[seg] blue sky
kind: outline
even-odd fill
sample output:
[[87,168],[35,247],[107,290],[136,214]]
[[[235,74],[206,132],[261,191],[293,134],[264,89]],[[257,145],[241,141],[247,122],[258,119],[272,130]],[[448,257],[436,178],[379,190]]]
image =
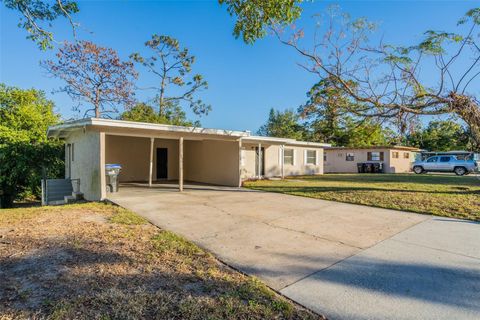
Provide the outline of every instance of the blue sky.
[[[127,58],[130,53],[143,50],[143,44],[153,33],[169,35],[176,38],[198,58],[192,71],[202,74],[209,83],[209,89],[201,94],[201,98],[212,105],[213,110],[209,115],[200,119],[203,126],[231,129],[256,131],[265,121],[271,106],[277,109],[296,108],[306,100],[305,94],[316,79],[296,65],[302,60],[293,51],[280,44],[272,36],[259,40],[253,45],[247,45],[232,36],[234,20],[216,1],[80,1],[80,12],[75,18],[81,25],[80,37],[116,49],[123,58]],[[299,24],[308,25],[312,15],[323,10],[332,3],[337,3],[354,17],[363,16],[380,23],[379,32],[388,42],[398,44],[413,44],[421,39],[422,32],[429,29],[442,30],[454,30],[457,20],[469,9],[476,6],[478,1],[340,1],[333,2],[316,0],[303,5],[304,11]],[[57,80],[46,77],[45,73],[39,66],[39,61],[53,56],[54,51],[41,52],[31,41],[25,39],[26,33],[16,27],[18,17],[15,12],[6,9],[0,3],[0,81],[10,85],[44,90],[49,98],[55,101],[58,110],[66,120],[74,115],[71,110],[74,103],[65,95],[51,92],[62,84]],[[69,26],[63,21],[55,23],[54,29],[57,39],[69,39]],[[139,69],[141,73],[139,84],[151,84],[154,79],[145,70]],[[150,96],[147,92],[139,92],[139,98],[145,100]]]

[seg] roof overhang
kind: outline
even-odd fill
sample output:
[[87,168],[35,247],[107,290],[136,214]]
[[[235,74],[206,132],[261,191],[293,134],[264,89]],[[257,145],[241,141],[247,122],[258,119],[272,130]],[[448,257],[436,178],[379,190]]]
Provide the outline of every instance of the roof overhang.
[[95,118],[87,118],[83,119],[70,121],[57,125],[49,127],[46,136],[60,139],[68,137],[74,131],[85,130],[104,132],[108,135],[113,135],[156,138],[175,139],[181,137],[187,139],[196,140],[209,139],[242,141],[248,143],[256,143],[297,146],[314,147],[330,147],[330,144],[300,141],[294,139],[259,136],[252,136],[249,131],[239,131],[220,129],[213,129],[197,127],[190,127],[129,121]]
[[298,146],[317,147],[323,148],[332,146],[331,144],[312,142],[303,141],[299,141],[294,139],[259,136],[250,136],[248,137],[242,137],[241,140],[242,142],[251,143],[256,143],[256,144],[260,143],[280,145]]
[[421,149],[413,147],[401,146],[371,146],[367,147],[328,147],[325,149],[330,150],[360,150],[379,149],[399,150],[416,152],[421,151]]
[[96,118],[88,118],[79,120],[70,121],[54,126],[48,128],[47,137],[63,138],[67,136],[73,131],[84,129],[96,130],[109,134],[134,136],[157,137],[171,137],[171,138],[183,136],[187,138],[192,137],[215,138],[229,140],[237,140],[242,137],[249,136],[249,131],[240,131],[217,129],[213,129],[197,127],[189,127],[161,124],[157,124],[138,122]]

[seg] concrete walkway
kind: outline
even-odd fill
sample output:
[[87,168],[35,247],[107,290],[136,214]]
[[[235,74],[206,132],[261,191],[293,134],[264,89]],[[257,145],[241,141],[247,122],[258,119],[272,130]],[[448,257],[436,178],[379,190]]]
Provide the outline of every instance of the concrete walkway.
[[251,191],[243,189],[195,186],[186,186],[186,191],[182,193],[162,188],[145,188],[132,186],[122,187],[120,192],[109,196],[111,200],[142,215],[160,227],[182,235],[215,254],[221,260],[247,273],[258,277],[272,287],[293,300],[333,319],[477,319],[480,312],[480,224],[474,222],[443,218],[271,193]]

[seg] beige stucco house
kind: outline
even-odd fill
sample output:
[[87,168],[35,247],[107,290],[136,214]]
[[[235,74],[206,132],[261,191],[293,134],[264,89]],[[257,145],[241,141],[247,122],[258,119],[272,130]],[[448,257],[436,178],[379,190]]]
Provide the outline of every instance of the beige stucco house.
[[357,173],[357,163],[364,162],[368,162],[372,163],[379,162],[383,163],[385,173],[405,173],[411,171],[411,164],[415,159],[415,154],[420,151],[418,148],[399,146],[376,146],[374,147],[355,148],[341,147],[328,147],[324,149],[324,158],[323,160],[325,173]]
[[121,164],[120,182],[144,182],[150,186],[157,181],[174,180],[178,181],[179,189],[183,191],[183,182],[187,181],[229,186],[240,186],[244,180],[265,177],[300,175],[309,174],[323,174],[323,150],[328,144],[306,142],[290,139],[254,136],[247,131],[237,131],[166,125],[93,118],[68,122],[48,128],[48,136],[60,138],[65,141],[66,159],[66,178],[79,179],[81,191],[87,200],[100,200],[106,197],[105,163]]

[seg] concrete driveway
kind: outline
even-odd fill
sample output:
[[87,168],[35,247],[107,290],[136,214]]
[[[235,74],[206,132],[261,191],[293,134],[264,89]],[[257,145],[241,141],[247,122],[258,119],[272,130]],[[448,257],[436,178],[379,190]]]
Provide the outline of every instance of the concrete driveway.
[[111,200],[142,215],[158,226],[182,235],[210,251],[223,261],[249,274],[256,276],[286,296],[311,309],[332,319],[478,319],[480,312],[480,224],[474,222],[443,218],[292,196],[233,188],[190,186],[183,193],[161,188],[124,187],[119,193],[110,195]]

